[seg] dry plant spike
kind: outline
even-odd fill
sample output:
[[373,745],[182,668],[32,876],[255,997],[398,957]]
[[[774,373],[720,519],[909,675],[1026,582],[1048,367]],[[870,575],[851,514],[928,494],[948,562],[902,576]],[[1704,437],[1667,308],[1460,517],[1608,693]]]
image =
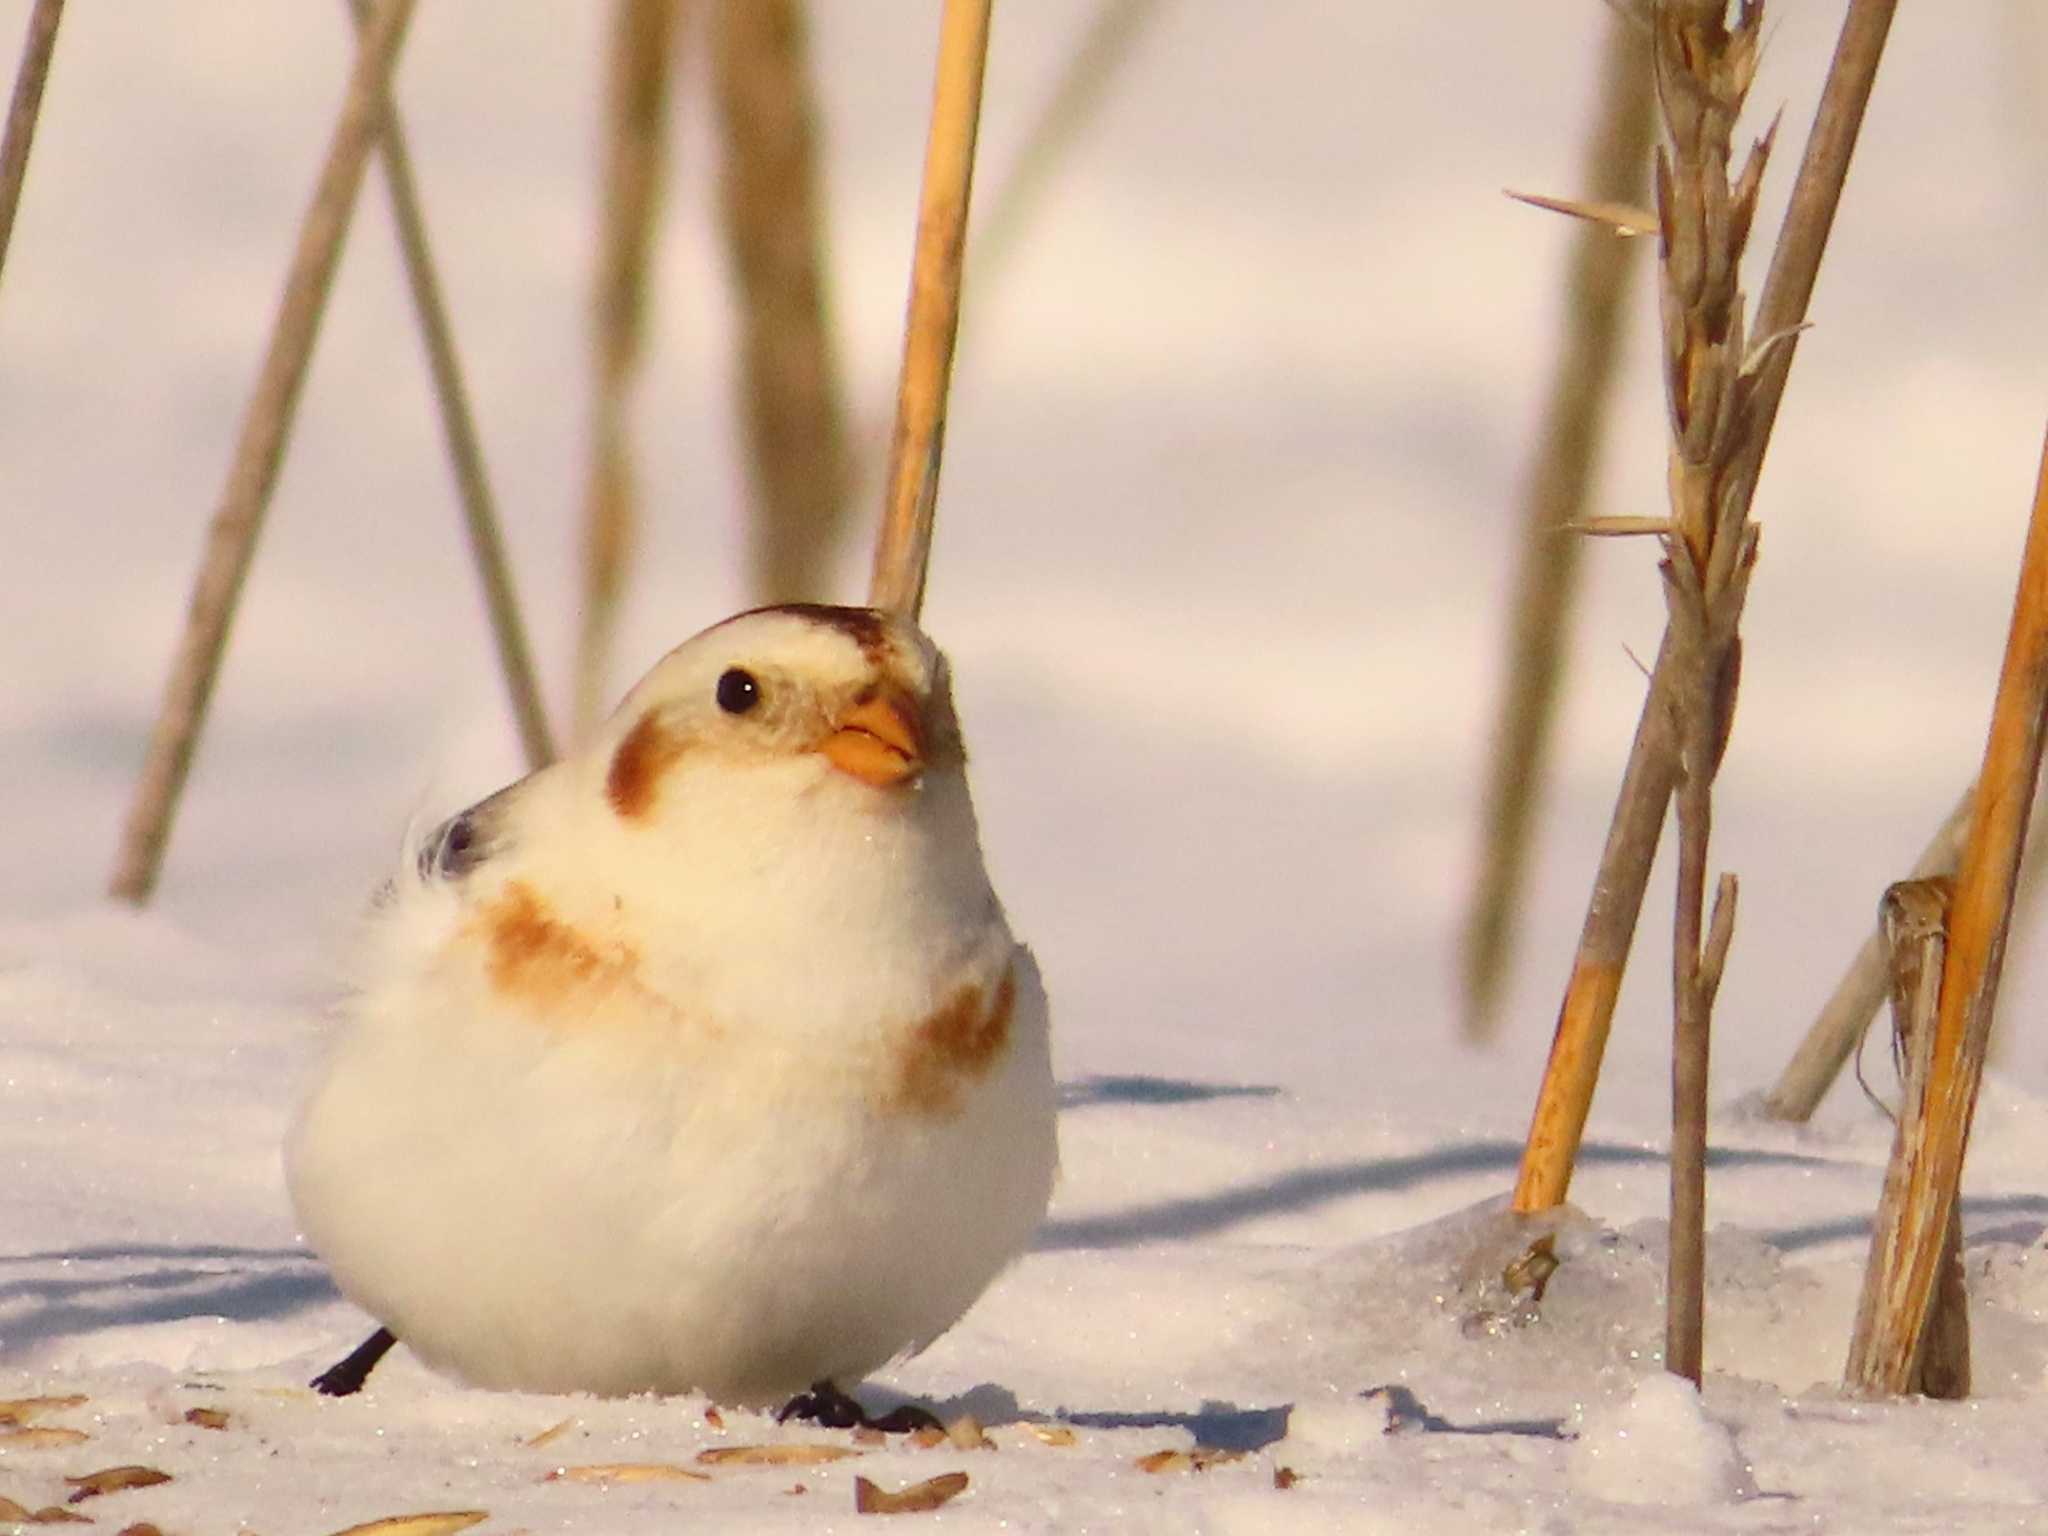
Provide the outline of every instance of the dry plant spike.
[[903,354],[882,521],[870,584],[870,604],[915,619],[921,611],[930,552],[950,380],[960,308],[961,281],[992,0],[944,0],[932,112],[926,151]]
[[716,7],[712,51],[724,146],[721,198],[726,243],[741,296],[740,390],[753,493],[749,535],[754,599],[763,603],[821,596],[845,518],[849,486],[843,384],[829,314],[818,131],[804,11],[794,0],[729,1]]
[[[1677,770],[1677,739],[1672,714],[1669,633],[1657,660],[1595,878],[1514,1193],[1514,1210],[1526,1214],[1561,1204],[1566,1195]],[[1851,0],[1758,307],[1754,333],[1766,339],[1749,381],[1750,430],[1727,484],[1745,502],[1753,493],[1805,314],[1882,51],[1895,0]]]
[[636,541],[637,512],[628,409],[646,327],[650,256],[656,233],[664,171],[673,47],[681,0],[618,0],[608,58],[601,225],[594,291],[593,388],[590,455],[584,506],[581,609],[573,679],[572,732],[575,740],[586,741],[605,711],[611,648]]
[[388,1517],[357,1525],[335,1532],[332,1536],[449,1536],[478,1524],[489,1518],[488,1511],[450,1511],[446,1512],[428,1512]]
[[390,76],[413,9],[413,0],[379,0],[360,44],[326,157],[303,221],[262,366],[242,423],[220,504],[210,523],[184,631],[175,654],[111,880],[111,895],[141,905],[156,886],[173,816],[187,778],[228,639],[228,634],[282,460],[318,327],[369,156],[384,120]]
[[[524,625],[513,586],[499,520],[430,245],[401,120],[394,101],[388,105],[380,146],[395,226],[441,416],[444,436],[460,499],[470,551],[481,582],[489,622],[521,745],[529,767],[537,768],[554,759],[554,751]],[[358,31],[368,24],[371,0],[348,0]]]
[[[2039,775],[2048,702],[2048,442],[2044,445],[2018,587],[1969,829],[1955,882],[1937,1016],[1924,1081],[1901,1109],[1896,1225],[1874,1228],[1865,1292],[1872,1315],[1871,1338],[1852,1385],[1875,1395],[1910,1391],[1944,1262],[1992,1021],[2028,820]],[[1912,1140],[1903,1135],[1908,1123],[1920,1128]]]
[[936,1476],[894,1492],[883,1489],[864,1477],[854,1478],[855,1508],[859,1514],[892,1514],[925,1512],[936,1509],[949,1502],[969,1486],[969,1476],[961,1471]]
[[[1495,723],[1482,802],[1482,852],[1462,938],[1463,1030],[1473,1040],[1492,1038],[1515,947],[1530,851],[1550,758],[1582,551],[1559,530],[1576,527],[1595,532],[1664,531],[1666,520],[1586,519],[1624,335],[1636,252],[1600,229],[1586,229],[1576,241],[1566,282],[1566,331],[1536,439],[1539,446],[1520,500],[1521,537],[1508,631],[1507,681]],[[1604,50],[1598,109],[1586,149],[1585,181],[1591,195],[1604,203],[1641,200],[1654,127],[1648,56],[1637,29],[1618,13],[1610,19]]]
[[[1633,204],[1602,200],[1575,200],[1509,189],[1503,189],[1505,196],[1537,208],[1566,215],[1601,227],[1615,236],[1626,238],[1657,233],[1658,226],[1654,214]],[[1617,20],[1617,28],[1625,25]]]
[[4,273],[5,263],[25,178],[37,120],[63,10],[63,0],[37,0],[30,15],[27,33],[9,104],[4,133],[0,135],[0,273]]

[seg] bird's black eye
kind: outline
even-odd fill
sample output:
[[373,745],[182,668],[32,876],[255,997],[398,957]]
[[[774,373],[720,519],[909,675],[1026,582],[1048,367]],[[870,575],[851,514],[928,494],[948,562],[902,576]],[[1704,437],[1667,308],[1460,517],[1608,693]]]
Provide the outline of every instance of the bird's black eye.
[[756,706],[760,699],[760,686],[755,677],[744,669],[732,668],[723,672],[716,683],[715,696],[720,708],[731,715],[744,714]]

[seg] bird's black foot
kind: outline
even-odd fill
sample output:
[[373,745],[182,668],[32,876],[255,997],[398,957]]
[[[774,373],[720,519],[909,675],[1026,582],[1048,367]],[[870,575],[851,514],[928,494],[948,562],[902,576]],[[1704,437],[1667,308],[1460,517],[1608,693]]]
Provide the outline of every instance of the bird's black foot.
[[879,1416],[870,1416],[857,1400],[828,1380],[819,1382],[794,1397],[776,1413],[777,1422],[787,1422],[793,1419],[814,1422],[826,1428],[866,1428],[888,1433],[907,1433],[926,1428],[943,1429],[941,1421],[928,1410],[914,1404],[902,1404]]
[[323,1395],[337,1397],[352,1395],[360,1391],[370,1373],[398,1341],[388,1329],[380,1327],[348,1356],[315,1378],[310,1384],[315,1391]]

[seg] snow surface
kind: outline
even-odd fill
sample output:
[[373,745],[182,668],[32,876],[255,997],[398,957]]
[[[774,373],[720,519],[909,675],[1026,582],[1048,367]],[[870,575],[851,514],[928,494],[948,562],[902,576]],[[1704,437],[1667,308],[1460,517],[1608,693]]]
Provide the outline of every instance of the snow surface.
[[[367,1329],[295,1238],[276,1153],[352,920],[409,818],[459,805],[518,771],[460,543],[379,189],[366,196],[157,907],[137,915],[98,900],[192,566],[346,62],[342,9],[71,7],[0,302],[0,667],[0,1397],[84,1394],[0,1443],[0,1497],[41,1509],[93,1469],[149,1464],[174,1478],[82,1506],[107,1528],[314,1533],[418,1509],[488,1510],[487,1530],[846,1529],[856,1474],[889,1488],[960,1469],[970,1488],[927,1522],[955,1529],[1270,1532],[2048,1530],[2039,1425],[2048,1395],[2048,1144],[2039,933],[2017,935],[1964,1203],[1980,1396],[1965,1404],[1856,1404],[1835,1392],[1890,1126],[1846,1083],[1804,1131],[1758,1123],[1740,1102],[1774,1075],[1894,879],[1975,766],[2039,442],[2048,318],[2039,296],[2042,20],[2029,0],[1903,8],[1765,478],[1741,712],[1718,804],[1716,860],[1746,882],[1717,1041],[1707,1386],[1702,1396],[1660,1374],[1665,1046],[1660,874],[1541,1315],[1505,1309],[1486,1279],[1513,1246],[1499,1218],[1590,871],[1662,617],[1645,549],[1592,549],[1563,743],[1502,1042],[1486,1053],[1459,1044],[1451,976],[1507,583],[1510,516],[1550,362],[1566,229],[1497,189],[1571,191],[1601,6],[1169,6],[1012,263],[969,316],[956,392],[929,626],[954,655],[994,873],[1054,992],[1065,1177],[1040,1243],[944,1340],[865,1389],[979,1417],[996,1449],[886,1447],[821,1465],[697,1468],[709,1446],[851,1440],[679,1402],[526,1398],[466,1391],[395,1355],[360,1400],[322,1402],[300,1386]],[[445,0],[421,9],[400,87],[517,564],[556,694],[567,651],[602,7]],[[726,276],[711,227],[713,140],[698,71],[687,76],[642,419],[651,517],[621,670],[739,605]],[[934,6],[814,6],[829,131],[835,298],[861,414],[876,420],[894,369]],[[1047,0],[998,17],[981,187],[991,197],[1088,6]],[[1645,511],[1661,496],[1662,426],[1645,291],[1600,508]],[[1784,0],[1755,97],[1801,138],[1840,8]],[[599,1463],[679,1463],[710,1480],[595,1484],[546,1474]],[[1244,1455],[1140,1470],[1141,1455],[1200,1446]],[[0,39],[21,35],[27,0],[0,0]],[[1767,182],[1774,213],[1797,157],[1788,146]],[[837,595],[861,590],[855,539]]]

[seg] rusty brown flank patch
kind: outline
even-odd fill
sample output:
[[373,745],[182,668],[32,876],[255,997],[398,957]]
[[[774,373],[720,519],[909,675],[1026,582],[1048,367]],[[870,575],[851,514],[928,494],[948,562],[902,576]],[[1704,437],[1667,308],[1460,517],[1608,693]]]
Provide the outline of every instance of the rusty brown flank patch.
[[640,718],[613,754],[606,777],[606,795],[617,815],[628,820],[644,817],[653,807],[661,777],[684,754],[683,740],[665,729],[652,710]]
[[635,986],[633,974],[638,958],[627,946],[604,950],[573,926],[557,918],[540,895],[524,882],[513,882],[479,914],[488,948],[487,962],[490,980],[499,993],[541,1009],[555,1008],[576,992],[619,985]]
[[927,1115],[945,1115],[958,1112],[961,1082],[984,1076],[1006,1048],[1015,999],[1014,971],[1006,969],[991,1005],[984,1014],[982,989],[971,985],[961,987],[941,1007],[911,1030],[897,1063],[897,1080],[891,1098],[891,1108]]

